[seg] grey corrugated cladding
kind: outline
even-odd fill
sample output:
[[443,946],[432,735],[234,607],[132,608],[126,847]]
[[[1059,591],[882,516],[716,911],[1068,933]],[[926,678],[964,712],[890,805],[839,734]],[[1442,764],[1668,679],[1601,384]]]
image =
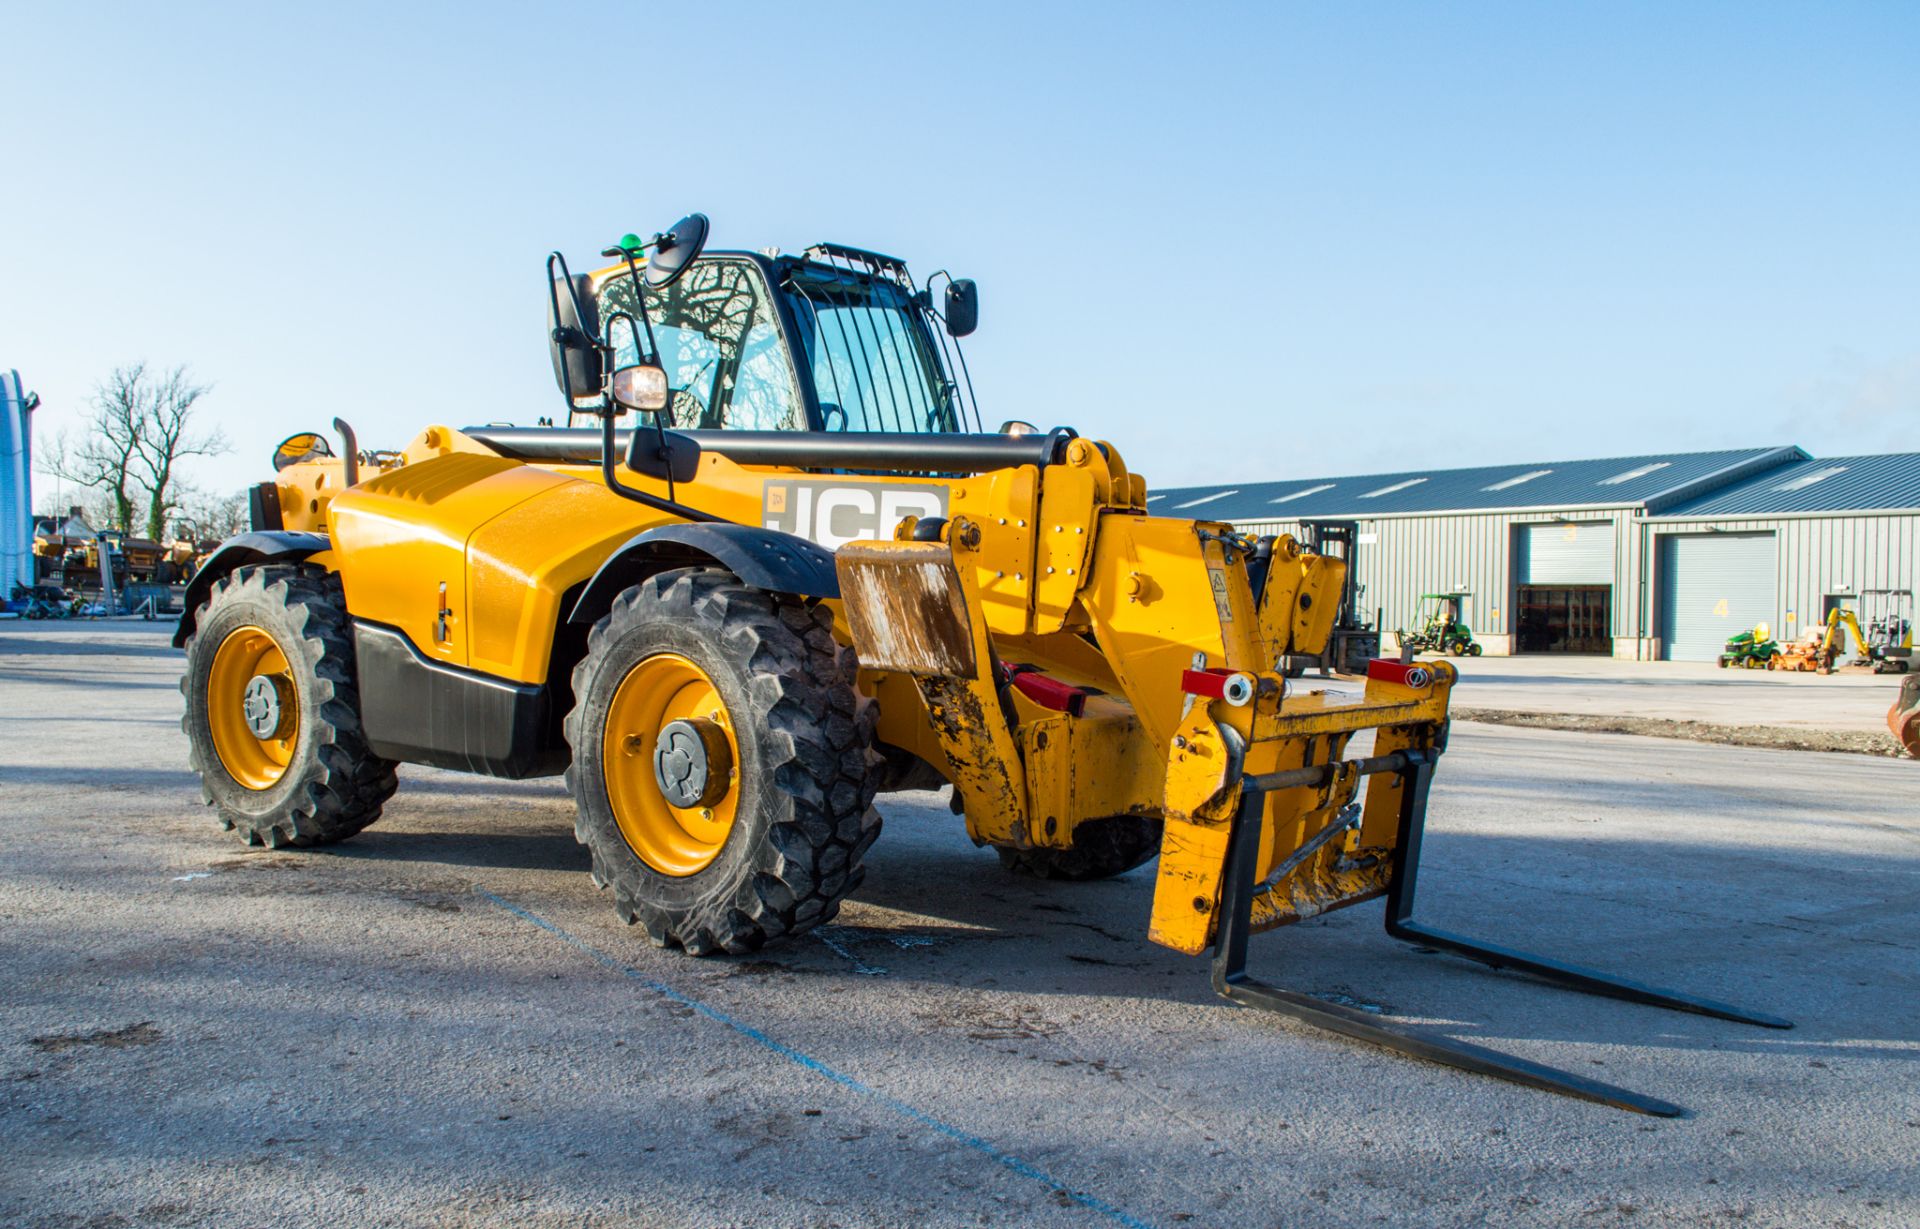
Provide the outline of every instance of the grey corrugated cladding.
[[1806,513],[1920,510],[1920,452],[1866,456],[1822,458],[1776,469],[1719,490],[1660,510],[1661,517],[1773,516]]
[[1507,465],[1459,469],[1218,485],[1152,491],[1149,510],[1157,514],[1239,522],[1329,517],[1360,518],[1414,514],[1525,509],[1642,506],[1654,511],[1761,472],[1808,459],[1797,446]]

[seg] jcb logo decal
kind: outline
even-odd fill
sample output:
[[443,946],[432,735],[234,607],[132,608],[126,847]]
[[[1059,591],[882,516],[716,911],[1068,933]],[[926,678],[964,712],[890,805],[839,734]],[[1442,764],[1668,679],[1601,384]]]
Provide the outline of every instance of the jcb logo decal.
[[944,517],[947,513],[948,490],[943,486],[830,480],[818,481],[772,480],[763,486],[763,526],[807,538],[831,550],[854,540],[890,539],[895,528],[905,517]]

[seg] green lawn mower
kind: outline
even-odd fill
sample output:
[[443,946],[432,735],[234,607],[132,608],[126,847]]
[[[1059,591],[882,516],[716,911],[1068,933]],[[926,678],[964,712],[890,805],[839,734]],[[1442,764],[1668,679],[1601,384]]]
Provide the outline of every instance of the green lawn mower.
[[1780,644],[1772,637],[1769,625],[1763,621],[1751,629],[1738,633],[1726,641],[1718,662],[1721,668],[1735,667],[1753,669],[1766,669],[1781,652]]
[[1422,594],[1412,622],[1419,628],[1414,631],[1398,630],[1396,634],[1403,648],[1416,652],[1446,653],[1456,656],[1480,656],[1482,649],[1462,616],[1463,603],[1470,595],[1463,592]]

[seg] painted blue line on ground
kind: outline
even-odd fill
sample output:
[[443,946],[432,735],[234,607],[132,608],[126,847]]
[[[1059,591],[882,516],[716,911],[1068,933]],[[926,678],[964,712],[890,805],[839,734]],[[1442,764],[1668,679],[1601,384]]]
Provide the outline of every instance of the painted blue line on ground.
[[474,891],[496,905],[573,946],[600,965],[679,1005],[685,1006],[803,1068],[870,1099],[927,1128],[984,1155],[1014,1173],[1040,1183],[1076,1203],[1132,1229],[1154,1228],[1114,1204],[1075,1190],[1036,1166],[998,1149],[987,1140],[948,1123],[824,1063],[711,1006],[645,974],[534,913],[479,887]]

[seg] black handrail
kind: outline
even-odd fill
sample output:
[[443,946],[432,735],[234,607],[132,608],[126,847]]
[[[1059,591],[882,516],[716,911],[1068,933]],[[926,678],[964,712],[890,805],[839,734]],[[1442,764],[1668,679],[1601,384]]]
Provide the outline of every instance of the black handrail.
[[[1025,465],[1047,466],[1061,461],[1069,435],[1064,432],[1025,435],[865,432],[718,431],[691,430],[678,432],[707,450],[742,465],[937,473],[979,473]],[[598,465],[602,459],[603,432],[589,429],[472,427],[463,432],[501,455],[518,460]],[[630,431],[616,432],[615,447],[624,451]]]

